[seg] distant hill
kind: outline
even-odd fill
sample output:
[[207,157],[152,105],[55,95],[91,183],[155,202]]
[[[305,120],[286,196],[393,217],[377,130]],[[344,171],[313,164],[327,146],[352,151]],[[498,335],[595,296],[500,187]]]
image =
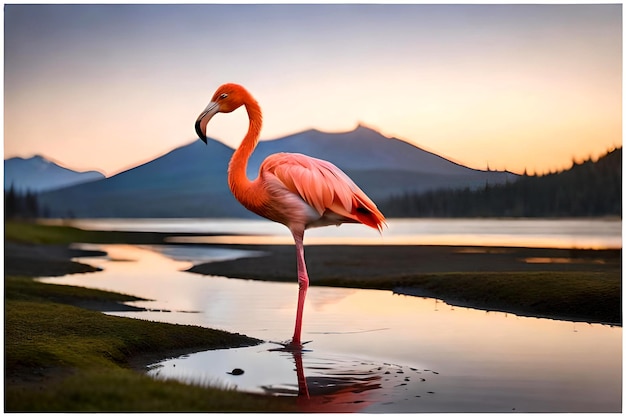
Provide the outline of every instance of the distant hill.
[[13,157],[4,161],[4,189],[7,190],[13,186],[16,191],[24,191],[28,190],[37,192],[55,189],[82,183],[104,179],[104,175],[100,172],[94,171],[79,172],[61,166],[38,155],[30,158]]
[[[47,207],[53,217],[218,217],[254,217],[232,197],[227,185],[227,165],[234,150],[219,142],[209,139],[206,146],[198,140],[176,149],[157,159],[114,176],[96,182],[69,187],[44,193],[40,197],[41,204]],[[344,133],[327,133],[311,130],[279,139],[260,142],[250,160],[248,174],[251,179],[256,177],[261,162],[267,155],[278,152],[296,152],[331,161],[353,178],[358,185],[376,201],[404,192],[415,192],[444,187],[466,187],[473,188],[515,180],[518,176],[512,173],[474,170],[455,163],[397,139],[390,139],[373,130],[360,126],[355,130]]]
[[579,164],[575,163],[570,169],[557,173],[540,176],[524,176],[512,183],[484,186],[477,189],[433,190],[421,193],[403,193],[381,202],[379,206],[388,216],[395,217],[573,217],[596,216],[622,216],[622,148],[618,148],[606,154],[595,162],[588,160]]

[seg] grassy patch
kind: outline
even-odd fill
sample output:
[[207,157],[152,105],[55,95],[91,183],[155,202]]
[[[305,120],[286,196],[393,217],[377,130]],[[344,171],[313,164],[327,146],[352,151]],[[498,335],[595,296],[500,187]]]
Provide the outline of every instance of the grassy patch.
[[[67,411],[94,412],[108,411],[113,412],[147,412],[151,411],[170,412],[234,412],[293,411],[286,399],[242,394],[234,391],[203,388],[185,385],[174,381],[157,381],[145,376],[128,371],[116,369],[91,369],[68,377],[57,383],[53,384],[45,391],[36,393],[18,388],[7,389],[12,393],[7,398],[7,411],[17,410],[62,412]],[[26,405],[25,409],[15,405]]]
[[[47,244],[67,244],[80,242],[85,243],[131,243],[140,244],[163,243],[163,239],[170,235],[166,233],[111,231],[97,231],[85,230],[70,226],[54,225],[44,225],[31,222],[5,221],[5,240],[24,243]],[[179,235],[185,235],[185,233],[180,233]]]
[[99,312],[90,311],[68,305],[49,302],[7,300],[6,307],[5,324],[6,370],[11,371],[22,366],[37,367],[69,366],[76,367],[85,367],[93,364],[100,365],[110,361],[123,365],[133,355],[149,352],[165,352],[176,349],[197,347],[202,348],[214,348],[251,345],[258,341],[244,336],[193,326],[174,325],[117,317],[107,316]]
[[259,342],[245,336],[193,326],[184,326],[115,317],[53,301],[61,299],[68,304],[87,299],[127,299],[128,297],[94,290],[37,283],[30,278],[7,277],[5,285],[5,405],[6,411],[283,411],[289,408],[284,401],[217,389],[186,386],[175,382],[155,381],[132,370],[128,362],[134,356],[144,354],[162,354],[181,349],[207,349],[249,345]]
[[137,297],[98,290],[65,285],[44,284],[25,277],[7,276],[5,279],[5,300],[21,300],[36,301],[40,302],[49,301],[74,305],[83,305],[91,301],[115,303],[120,302],[143,300]]
[[394,290],[399,289],[415,295],[439,298],[451,304],[537,316],[617,324],[622,324],[621,307],[621,274],[617,271],[600,272],[588,271],[568,271],[530,272],[475,272],[408,275],[396,277],[358,280],[328,279],[318,281],[317,285]]
[[87,231],[67,226],[57,226],[41,225],[30,222],[24,222],[10,221],[4,223],[5,229],[5,239],[20,242],[45,244],[83,242],[104,243],[108,243],[116,236],[111,236],[110,232]]

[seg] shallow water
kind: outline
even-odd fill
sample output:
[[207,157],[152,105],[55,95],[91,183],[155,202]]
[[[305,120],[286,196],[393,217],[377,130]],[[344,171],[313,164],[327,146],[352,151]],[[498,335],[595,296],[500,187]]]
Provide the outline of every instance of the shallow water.
[[[580,412],[621,411],[621,327],[532,318],[451,306],[438,300],[400,295],[385,291],[314,287],[309,289],[304,315],[303,339],[311,341],[301,356],[278,350],[281,346],[270,342],[290,339],[294,319],[297,294],[297,283],[272,283],[205,276],[182,272],[198,260],[229,259],[258,254],[225,249],[118,245],[100,245],[110,256],[101,258],[83,258],[79,260],[103,268],[102,272],[41,279],[46,282],[70,284],[122,292],[153,300],[129,303],[150,311],[110,313],[122,316],[218,328],[259,338],[268,342],[254,347],[202,352],[153,364],[149,373],[157,378],[175,378],[192,383],[233,386],[246,391],[293,396],[303,411],[428,412],[467,412],[471,411]],[[245,371],[242,375],[230,374],[236,367]]]

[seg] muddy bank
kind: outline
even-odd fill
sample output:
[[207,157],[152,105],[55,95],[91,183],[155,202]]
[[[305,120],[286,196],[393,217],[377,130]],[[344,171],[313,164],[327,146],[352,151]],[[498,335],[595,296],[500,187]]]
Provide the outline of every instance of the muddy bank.
[[[447,246],[404,246],[398,245],[376,246],[312,245],[305,248],[308,273],[312,284],[334,279],[360,281],[420,274],[470,272],[594,271],[621,271],[621,250],[595,250],[495,247]],[[192,267],[189,271],[202,274],[262,280],[283,281],[294,281],[296,274],[295,249],[289,245],[228,245],[232,248],[266,252],[266,256],[203,264]]]
[[99,251],[88,251],[69,248],[67,245],[48,245],[20,243],[5,240],[4,247],[5,275],[12,275],[33,277],[44,276],[62,276],[68,274],[75,273],[94,272],[98,269],[88,265],[71,261],[72,258],[84,256],[102,256],[107,255],[103,252]]

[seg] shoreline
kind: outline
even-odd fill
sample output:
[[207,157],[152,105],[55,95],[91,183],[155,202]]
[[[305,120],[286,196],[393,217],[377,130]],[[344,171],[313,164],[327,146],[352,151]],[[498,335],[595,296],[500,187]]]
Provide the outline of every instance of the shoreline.
[[[490,311],[499,311],[522,316],[615,325],[621,326],[621,249],[598,250],[473,246],[383,246],[311,245],[304,248],[311,285],[387,290],[406,295],[439,299],[451,305]],[[192,267],[187,271],[202,274],[265,281],[296,282],[295,250],[292,245],[216,245],[211,246],[264,252],[263,256],[200,264]]]
[[[510,313],[523,316],[615,325],[622,325],[621,308],[614,296],[608,301],[613,311],[588,314],[584,309],[559,311],[559,307],[538,309],[528,304],[537,303],[550,305],[553,293],[524,304],[515,299],[485,299],[485,294],[492,291],[488,285],[481,289],[480,282],[501,278],[511,282],[512,287],[519,286],[519,293],[536,289],[523,289],[523,282],[535,276],[539,279],[558,279],[572,277],[611,279],[619,282],[619,297],[621,302],[621,249],[567,249],[510,247],[427,245],[309,245],[305,249],[310,285],[387,290],[409,296],[436,298],[455,306]],[[285,282],[296,282],[295,248],[291,245],[208,244],[202,244],[206,246],[263,252],[264,255],[194,265],[186,271],[206,275],[218,275],[230,278]],[[40,276],[58,276],[75,273],[95,272],[99,269],[71,260],[83,256],[106,255],[101,251],[90,251],[70,248],[68,244],[31,244],[14,242],[5,240],[5,275]],[[98,311],[136,310],[120,301],[92,300],[76,306]],[[171,244],[165,240],[172,235],[155,233],[148,240],[143,235],[138,244]],[[476,287],[476,291],[459,291],[459,286]]]

